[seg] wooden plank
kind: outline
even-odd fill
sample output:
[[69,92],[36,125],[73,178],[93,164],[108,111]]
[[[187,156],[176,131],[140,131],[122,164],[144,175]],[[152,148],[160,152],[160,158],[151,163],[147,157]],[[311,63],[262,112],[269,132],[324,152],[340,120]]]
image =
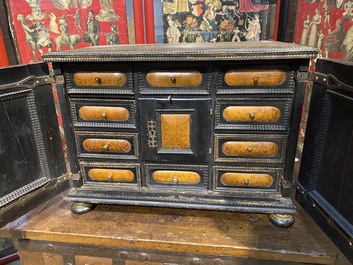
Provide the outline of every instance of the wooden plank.
[[[134,248],[144,250],[154,250],[183,253],[195,253],[202,255],[245,257],[266,260],[326,264],[335,264],[341,255],[339,251],[307,214],[298,206],[298,213],[294,225],[288,229],[276,227],[269,222],[267,215],[258,214],[210,211],[164,208],[121,206],[112,206],[108,207],[98,206],[91,212],[81,215],[73,214],[70,209],[70,203],[59,199],[52,206],[39,207],[0,230],[0,237],[13,237],[43,241],[76,244],[98,245],[105,247]],[[249,221],[249,216],[254,217],[256,221]]]

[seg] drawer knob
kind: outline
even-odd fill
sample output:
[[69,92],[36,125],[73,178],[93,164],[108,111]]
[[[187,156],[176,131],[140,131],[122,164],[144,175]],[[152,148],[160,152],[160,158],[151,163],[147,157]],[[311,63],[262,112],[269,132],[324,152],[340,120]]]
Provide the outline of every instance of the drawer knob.
[[96,83],[101,84],[101,78],[99,77],[95,77],[95,79]]
[[252,121],[255,119],[255,114],[254,113],[250,113],[249,116]]
[[248,152],[252,152],[253,150],[254,149],[250,146],[248,146],[247,149]]
[[259,81],[257,76],[255,76],[254,75],[253,80],[254,85],[258,85],[258,81]]
[[173,178],[173,183],[178,183],[178,178],[176,177]]
[[101,115],[101,116],[103,119],[107,119],[107,115],[104,111]]
[[175,84],[176,82],[176,78],[174,77],[172,77],[170,78],[172,83]]
[[249,185],[249,179],[245,178],[247,179],[244,179],[244,185]]
[[106,143],[103,147],[104,150],[108,150],[109,149],[109,145],[107,144]]
[[107,178],[108,180],[112,180],[112,175],[108,175]]

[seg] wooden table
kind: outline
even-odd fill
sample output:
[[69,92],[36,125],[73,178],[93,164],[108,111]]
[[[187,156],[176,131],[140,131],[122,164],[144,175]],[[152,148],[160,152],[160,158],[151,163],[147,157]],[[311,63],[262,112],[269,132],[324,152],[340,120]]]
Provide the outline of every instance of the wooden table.
[[62,264],[68,265],[143,264],[149,265],[162,264],[201,264],[223,265],[232,264],[250,265],[262,264],[266,265],[287,264],[350,264],[307,214],[298,206],[299,213],[293,226],[289,228],[282,228],[274,226],[268,219],[267,215],[257,214],[163,208],[159,208],[124,206],[107,206],[99,205],[91,212],[81,215],[73,214],[70,209],[70,203],[63,200],[65,194],[60,194],[48,203],[33,210],[0,230],[0,237],[12,238],[21,258],[22,264],[29,265],[36,265],[47,264],[51,265]]

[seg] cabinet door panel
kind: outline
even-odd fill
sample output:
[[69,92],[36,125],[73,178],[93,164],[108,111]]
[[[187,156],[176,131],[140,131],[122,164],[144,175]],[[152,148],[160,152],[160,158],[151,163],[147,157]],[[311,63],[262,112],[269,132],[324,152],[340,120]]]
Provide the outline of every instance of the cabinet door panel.
[[204,162],[208,161],[208,154],[210,146],[211,124],[210,113],[211,103],[211,99],[207,98],[201,99],[190,99],[175,98],[171,99],[139,99],[139,106],[141,137],[142,156],[145,161],[193,161]]

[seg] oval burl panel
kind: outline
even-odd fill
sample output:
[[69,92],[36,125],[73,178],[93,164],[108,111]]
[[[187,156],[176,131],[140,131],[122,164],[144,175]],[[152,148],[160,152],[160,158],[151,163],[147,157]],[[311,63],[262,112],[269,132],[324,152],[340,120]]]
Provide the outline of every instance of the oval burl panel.
[[228,172],[223,174],[222,174],[220,178],[220,182],[225,186],[229,186],[242,187],[246,186],[249,187],[270,187],[273,183],[273,178],[272,176],[268,174],[254,173],[242,173],[232,172]]
[[130,170],[126,169],[107,169],[93,168],[88,171],[88,175],[92,180],[101,181],[125,182],[132,182],[135,178],[134,172]]
[[273,142],[254,142],[232,141],[226,141],[222,146],[222,151],[225,155],[232,156],[240,156],[267,157],[271,157],[277,154],[279,148],[277,144]]
[[108,72],[78,72],[73,75],[73,80],[77,86],[123,86],[126,82],[126,76],[122,73],[116,72],[118,73]]
[[223,110],[222,114],[224,119],[228,122],[276,122],[281,116],[281,111],[279,108],[271,106],[228,106]]
[[280,85],[284,83],[286,79],[286,72],[282,70],[231,70],[226,73],[224,77],[225,83],[230,86],[249,86]]
[[199,174],[195,172],[189,171],[174,171],[164,170],[161,170],[153,172],[152,176],[153,180],[157,182],[157,183],[168,184],[185,184],[194,185],[198,184],[201,180],[201,178]]
[[93,152],[99,152],[120,153],[128,153],[130,152],[132,147],[130,142],[128,140],[120,139],[104,139],[88,138],[83,141],[83,146],[86,151]]
[[149,85],[156,87],[195,87],[200,85],[202,81],[202,75],[200,72],[196,71],[152,71],[147,74],[146,79]]
[[118,107],[98,106],[83,106],[79,108],[79,117],[83,119],[83,120],[102,121],[118,121],[122,122],[128,120],[130,115],[129,110],[123,107]]

